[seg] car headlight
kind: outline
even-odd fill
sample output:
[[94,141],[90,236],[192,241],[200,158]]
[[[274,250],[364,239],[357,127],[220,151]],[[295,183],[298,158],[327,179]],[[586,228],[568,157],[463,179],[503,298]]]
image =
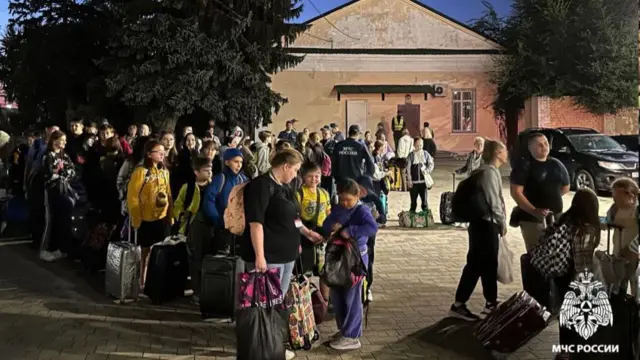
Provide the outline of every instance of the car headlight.
[[626,169],[622,164],[613,162],[598,161],[598,165],[603,168],[605,169],[612,170],[624,170]]

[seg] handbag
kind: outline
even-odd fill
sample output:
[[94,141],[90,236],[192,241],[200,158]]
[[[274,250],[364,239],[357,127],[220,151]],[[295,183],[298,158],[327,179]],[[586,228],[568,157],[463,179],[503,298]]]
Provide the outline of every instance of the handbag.
[[[277,360],[285,358],[284,320],[272,304],[279,302],[274,299],[271,291],[260,289],[262,284],[279,288],[279,284],[273,284],[273,278],[260,273],[249,273],[253,276],[251,286],[246,288],[251,295],[251,307],[239,308],[236,319],[236,332],[237,344],[244,344],[237,349],[237,360]],[[283,297],[280,293],[280,303]],[[266,297],[259,300],[262,296]]]
[[573,258],[572,254],[573,248],[569,225],[565,224],[557,224],[557,223],[546,229],[542,237],[540,244],[533,249],[531,253],[531,263],[534,268],[547,278],[554,278],[564,276],[569,272],[573,262]]
[[423,175],[426,187],[430,190],[433,186],[434,185],[434,181],[430,174],[426,172],[426,170],[421,174]]
[[514,254],[510,249],[504,236],[499,239],[498,264],[497,275],[497,279],[500,283],[504,284],[508,284],[512,283],[514,279],[513,274],[513,260]]

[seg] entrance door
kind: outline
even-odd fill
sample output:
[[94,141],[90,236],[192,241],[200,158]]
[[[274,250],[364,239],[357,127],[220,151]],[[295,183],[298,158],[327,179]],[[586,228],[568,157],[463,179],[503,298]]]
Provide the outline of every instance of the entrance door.
[[409,130],[411,136],[414,137],[420,136],[420,105],[408,104],[402,104],[398,106],[398,113],[402,115],[404,119],[405,123],[405,127]]
[[362,131],[366,131],[367,119],[367,100],[350,100],[346,102],[346,111],[347,129],[344,130],[347,131],[349,126],[354,125],[359,125]]

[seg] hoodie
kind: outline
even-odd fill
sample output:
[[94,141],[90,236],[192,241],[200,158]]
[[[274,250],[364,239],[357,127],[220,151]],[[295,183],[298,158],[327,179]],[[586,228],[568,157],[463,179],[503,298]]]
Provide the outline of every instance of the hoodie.
[[270,149],[267,143],[259,143],[257,146],[255,153],[256,153],[256,165],[259,176],[269,171],[271,167],[269,160],[270,160]]
[[366,250],[369,238],[374,236],[377,232],[377,224],[368,207],[360,203],[351,209],[347,209],[339,205],[333,205],[331,212],[323,224],[323,233],[329,234],[333,232],[333,226],[336,224],[346,225],[346,230],[352,239],[356,240],[361,251]]
[[211,183],[206,188],[204,191],[204,202],[201,206],[206,216],[213,224],[216,229],[225,229],[224,218],[224,212],[228,203],[230,193],[233,187],[247,181],[247,178],[241,173],[236,174],[229,168],[225,166],[221,174],[214,176]]

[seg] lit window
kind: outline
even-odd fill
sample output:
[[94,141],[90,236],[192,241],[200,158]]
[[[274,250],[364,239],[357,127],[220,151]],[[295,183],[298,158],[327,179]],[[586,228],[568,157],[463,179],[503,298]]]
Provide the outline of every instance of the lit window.
[[452,92],[452,132],[476,132],[475,90],[454,90]]

